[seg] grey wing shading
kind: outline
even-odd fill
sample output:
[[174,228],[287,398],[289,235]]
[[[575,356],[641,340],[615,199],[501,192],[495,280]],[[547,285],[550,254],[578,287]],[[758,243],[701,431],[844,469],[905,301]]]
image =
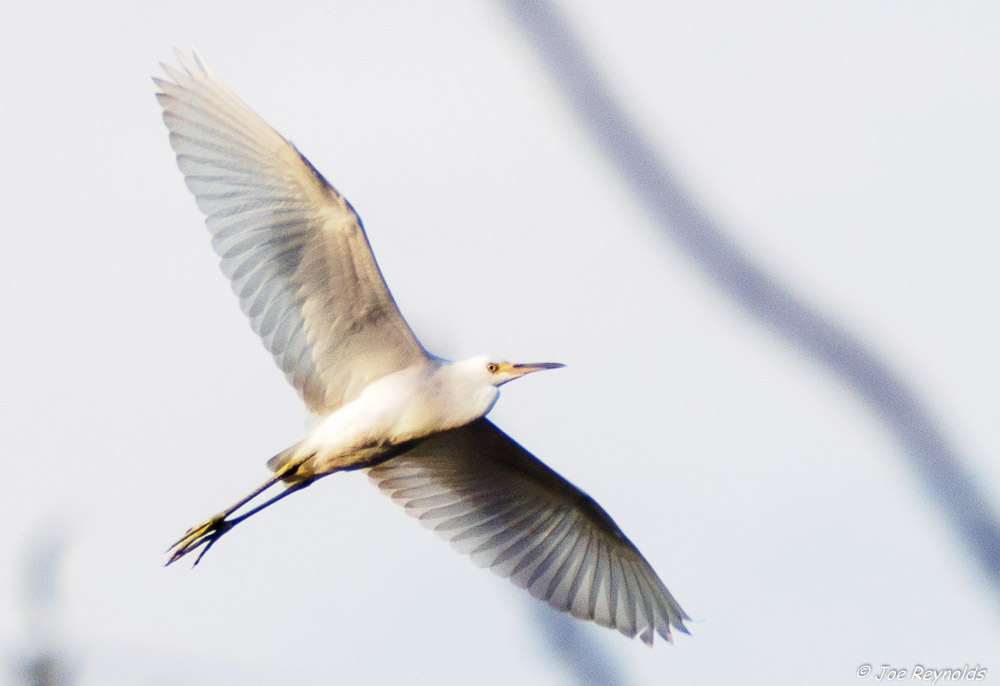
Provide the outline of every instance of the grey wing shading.
[[687,634],[683,619],[689,619],[645,559],[598,504],[530,454],[484,418],[466,426],[432,436],[408,452],[369,470],[369,478],[411,515],[451,543],[456,550],[470,555],[474,562],[508,578],[554,608],[617,630],[630,637],[640,633],[645,642],[652,645],[654,632],[671,642],[671,626]]
[[428,357],[396,307],[374,259],[359,217],[348,203],[293,146],[269,126],[208,70],[196,52],[192,60],[177,52],[183,72],[163,65],[169,80],[154,79],[160,90],[157,95],[180,167],[212,234],[212,244],[252,327],[312,412],[330,412],[357,395],[370,381]]

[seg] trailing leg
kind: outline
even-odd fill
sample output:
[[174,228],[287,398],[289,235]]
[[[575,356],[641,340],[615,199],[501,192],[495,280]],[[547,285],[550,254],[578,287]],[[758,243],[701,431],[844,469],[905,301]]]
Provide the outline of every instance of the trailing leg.
[[[170,565],[186,555],[204,546],[194,563],[195,567],[219,538],[239,523],[291,494],[311,484],[317,477],[310,475],[297,475],[299,468],[311,456],[307,455],[285,461],[271,477],[258,487],[226,509],[198,525],[191,528],[167,550],[172,554],[165,565]],[[230,518],[232,514],[283,480],[286,484],[286,489],[249,510],[245,514]]]

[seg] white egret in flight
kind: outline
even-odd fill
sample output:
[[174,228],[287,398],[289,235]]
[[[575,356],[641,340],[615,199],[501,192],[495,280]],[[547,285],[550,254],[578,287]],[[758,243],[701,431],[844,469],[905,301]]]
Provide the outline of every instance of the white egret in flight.
[[[195,565],[212,545],[240,521],[319,478],[338,471],[364,469],[381,490],[458,549],[556,608],[652,643],[655,632],[670,642],[671,626],[684,632],[685,614],[641,554],[596,502],[544,465],[485,418],[504,383],[536,371],[563,366],[555,363],[515,364],[485,356],[451,363],[426,352],[399,312],[383,280],[355,210],[294,147],[251,110],[210,71],[196,52],[192,60],[177,52],[183,72],[163,64],[169,79],[156,79],[158,98],[180,168],[212,235],[212,244],[252,327],[319,422],[306,438],[267,462],[274,475],[245,498],[186,533],[173,547],[168,564],[203,546]],[[286,490],[251,509],[249,503],[279,482]]]

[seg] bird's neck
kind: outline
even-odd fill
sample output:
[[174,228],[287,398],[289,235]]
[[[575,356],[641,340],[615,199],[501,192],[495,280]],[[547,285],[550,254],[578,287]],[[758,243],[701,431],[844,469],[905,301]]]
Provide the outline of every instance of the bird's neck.
[[488,413],[498,399],[499,389],[492,385],[469,379],[457,364],[444,364],[435,374],[435,383],[430,385],[435,396],[430,402],[436,409],[442,424],[448,424],[447,428],[455,428],[472,422]]

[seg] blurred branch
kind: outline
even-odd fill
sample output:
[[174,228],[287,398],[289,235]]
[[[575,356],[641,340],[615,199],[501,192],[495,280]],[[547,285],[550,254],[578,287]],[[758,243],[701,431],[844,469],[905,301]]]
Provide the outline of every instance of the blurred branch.
[[542,633],[552,653],[559,657],[570,671],[575,683],[590,686],[623,686],[629,682],[623,674],[617,661],[586,633],[605,629],[598,629],[591,624],[582,622],[571,616],[555,610],[533,598],[529,598],[524,605],[535,615],[537,623],[546,627]]
[[68,553],[71,537],[69,528],[54,520],[45,520],[35,527],[25,544],[18,592],[24,639],[26,647],[18,672],[19,680],[29,686],[68,686],[75,681],[75,673],[68,656],[65,632],[64,602],[60,593],[59,570]]
[[997,593],[1000,589],[1000,524],[992,506],[960,461],[953,446],[918,395],[892,366],[857,336],[810,305],[758,265],[730,237],[723,227],[699,208],[608,88],[584,47],[555,6],[546,0],[502,0],[502,4],[514,19],[600,151],[618,171],[665,234],[732,299],[843,382],[886,423],[899,440],[911,465]]

